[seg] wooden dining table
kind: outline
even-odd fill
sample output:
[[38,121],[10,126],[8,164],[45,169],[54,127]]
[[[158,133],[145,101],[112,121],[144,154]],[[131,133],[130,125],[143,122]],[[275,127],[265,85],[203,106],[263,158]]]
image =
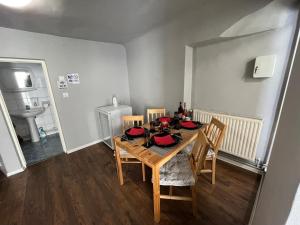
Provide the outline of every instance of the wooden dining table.
[[[158,223],[160,220],[160,168],[178,153],[190,144],[196,139],[198,134],[198,130],[187,130],[182,129],[178,130],[173,130],[170,132],[176,133],[180,132],[182,139],[177,145],[173,147],[168,149],[163,155],[158,153],[152,149],[144,147],[143,145],[145,142],[144,138],[140,138],[132,141],[122,141],[120,136],[114,136],[115,149],[115,153],[117,164],[118,178],[121,186],[124,184],[120,154],[120,149],[122,148],[152,169],[153,196],[154,217],[154,221]],[[149,123],[143,126],[149,129]]]

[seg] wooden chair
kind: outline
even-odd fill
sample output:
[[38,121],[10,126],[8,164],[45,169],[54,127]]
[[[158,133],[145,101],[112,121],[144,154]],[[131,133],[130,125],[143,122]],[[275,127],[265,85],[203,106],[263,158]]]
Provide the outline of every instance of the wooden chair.
[[[126,129],[136,126],[142,126],[144,123],[144,116],[142,115],[126,115],[122,117],[122,132],[124,133]],[[143,163],[138,160],[132,155],[125,150],[124,149],[120,149],[120,154],[121,164],[134,164],[141,163],[142,167],[142,173],[143,181],[145,181],[145,167],[144,163]]]
[[156,119],[157,118],[164,116],[165,116],[166,112],[166,109],[164,108],[159,108],[157,109],[147,109],[147,121],[148,123]]
[[211,161],[211,169],[203,169],[199,172],[202,173],[211,173],[212,175],[211,180],[212,178],[212,184],[215,184],[216,170],[216,162],[218,151],[219,150],[223,140],[225,134],[226,126],[226,125],[217,119],[213,117],[210,123],[207,128],[206,127],[205,134],[210,144],[210,148],[207,155],[206,160],[207,161]]
[[[197,172],[198,171],[204,168],[204,162],[210,146],[206,136],[202,130],[200,130],[190,155],[184,154],[178,154],[167,163],[161,167],[160,172],[160,185],[165,186],[170,186],[169,193],[168,195],[160,195],[160,199],[181,200],[188,201],[192,201],[193,207],[193,214],[196,215],[196,194],[195,185],[197,181],[198,177]],[[173,196],[172,186],[190,186],[192,191],[192,196]]]

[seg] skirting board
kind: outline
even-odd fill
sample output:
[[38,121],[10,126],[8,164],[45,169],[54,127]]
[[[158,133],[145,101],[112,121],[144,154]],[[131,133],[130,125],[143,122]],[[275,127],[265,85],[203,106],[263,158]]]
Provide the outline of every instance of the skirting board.
[[22,168],[21,168],[17,170],[12,172],[6,173],[6,176],[9,177],[22,172],[25,170]]
[[217,158],[220,160],[236,166],[244,169],[255,173],[263,175],[261,174],[265,173],[261,170],[257,168],[251,167],[253,166],[246,165],[242,163],[231,159],[223,156],[218,155]]
[[[223,156],[220,156],[219,154],[218,159],[220,160],[236,166],[247,170],[258,174],[263,174],[263,171],[257,168],[252,167],[236,161]],[[101,139],[94,141],[84,145],[68,150],[67,149],[67,154],[69,154],[83,149],[88,147],[99,143],[103,141],[104,140]],[[16,174],[24,171],[25,170],[21,168],[21,169],[8,173],[6,173],[6,176],[9,177]]]
[[[96,140],[96,141],[80,146],[67,151],[67,154],[73,153],[74,152],[85,148],[99,143],[103,141],[101,140]],[[19,169],[15,171],[7,173],[6,172],[5,174],[3,170],[0,170],[8,177],[9,177],[22,172],[25,170],[22,168],[20,169]]]
[[[253,167],[229,158],[225,156],[222,156],[218,155],[218,159],[220,160],[236,166],[247,170],[258,174],[263,174],[263,171],[257,168],[255,168]],[[69,154],[83,149],[88,147],[99,143],[103,141],[102,138],[101,140],[97,140],[93,142],[77,147],[67,151],[67,154]]]
[[3,173],[6,177],[7,175],[7,173],[4,167],[3,166],[2,164],[0,168],[0,173]]
[[75,148],[68,150],[67,149],[67,154],[69,154],[83,149],[88,147],[99,143],[103,141],[104,140],[100,139],[89,143]]
[[50,131],[46,131],[47,136],[50,135],[59,133],[59,131],[57,130],[48,130]]

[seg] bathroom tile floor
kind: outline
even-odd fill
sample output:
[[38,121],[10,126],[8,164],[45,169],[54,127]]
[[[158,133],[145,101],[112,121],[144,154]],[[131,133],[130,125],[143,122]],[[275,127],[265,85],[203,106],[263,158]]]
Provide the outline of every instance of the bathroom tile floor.
[[29,141],[25,141],[25,142],[21,144],[21,146],[27,165],[32,165],[39,162],[47,159],[56,155],[64,153],[63,152],[63,150],[59,134],[51,134],[53,135],[48,135],[46,139],[35,143],[33,143]]

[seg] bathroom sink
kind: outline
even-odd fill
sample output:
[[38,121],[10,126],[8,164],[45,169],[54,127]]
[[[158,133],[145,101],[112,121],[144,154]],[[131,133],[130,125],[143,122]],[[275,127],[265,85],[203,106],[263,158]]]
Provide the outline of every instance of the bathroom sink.
[[18,118],[26,119],[27,123],[28,122],[31,139],[32,142],[38,142],[40,139],[39,133],[35,120],[35,116],[36,116],[43,113],[45,110],[45,108],[43,107],[36,107],[38,108],[33,108],[29,110],[22,110],[12,111],[11,110],[10,115]]
[[43,113],[45,110],[45,108],[41,107],[36,107],[38,108],[33,108],[29,110],[22,110],[14,111],[10,112],[10,115],[13,116],[20,118],[25,118],[34,117],[38,115]]

